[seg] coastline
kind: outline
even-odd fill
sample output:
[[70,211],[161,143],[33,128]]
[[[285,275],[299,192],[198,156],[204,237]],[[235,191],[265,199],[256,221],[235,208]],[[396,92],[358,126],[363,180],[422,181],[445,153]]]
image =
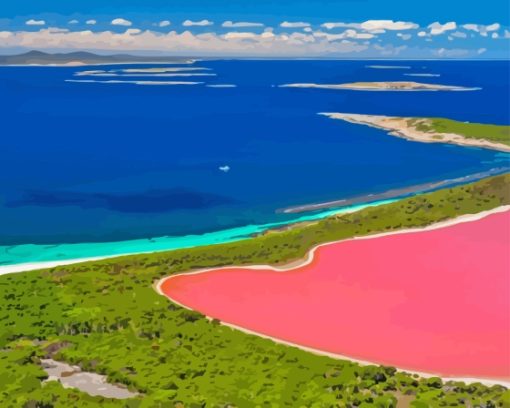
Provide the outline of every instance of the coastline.
[[[423,228],[414,228],[345,239],[319,244],[309,250],[304,258],[290,262],[282,266],[260,265],[238,266],[234,266],[210,268],[194,271],[180,273],[165,277],[154,283],[153,287],[157,293],[167,298],[174,303],[188,310],[193,310],[172,298],[164,293],[161,288],[164,283],[179,276],[186,275],[192,275],[208,273],[219,269],[223,270],[234,269],[269,270],[282,273],[306,266],[313,261],[314,255],[318,248],[347,241],[380,238],[385,236],[429,231],[468,222],[480,220],[492,214],[502,213],[510,210],[510,205],[506,205],[489,210],[474,214],[467,214],[448,220],[432,224]],[[315,354],[351,361],[363,365],[380,365],[381,363],[354,358],[340,354],[327,352],[276,338],[239,326],[221,321],[221,324],[246,333],[256,335],[286,345],[296,347]],[[418,371],[397,367],[397,371],[420,375],[425,378],[438,376],[447,381],[460,381],[468,383],[473,383],[478,382],[488,386],[496,385],[502,385],[506,387],[510,387],[510,379],[485,378],[469,377],[455,377],[440,373],[434,373]],[[207,319],[212,319],[211,317],[206,315]]]
[[343,120],[352,123],[371,127],[388,131],[390,135],[395,136],[409,140],[426,143],[440,143],[453,144],[462,146],[484,148],[503,152],[510,153],[510,146],[503,144],[483,139],[469,138],[453,133],[438,133],[421,131],[411,124],[407,123],[409,119],[414,119],[416,118],[398,117],[379,115],[372,115],[328,112],[322,112],[318,114],[332,119]]
[[150,239],[142,239],[101,243],[67,244],[53,246],[54,258],[68,250],[71,255],[66,259],[52,259],[52,253],[47,250],[47,245],[35,245],[31,244],[0,247],[6,253],[9,248],[16,247],[31,247],[35,252],[32,256],[35,260],[26,262],[17,262],[0,265],[0,276],[6,274],[24,272],[92,261],[96,261],[134,255],[155,253],[188,248],[229,243],[249,239],[255,235],[279,228],[304,222],[318,220],[339,214],[352,213],[370,207],[374,207],[392,202],[396,200],[382,200],[344,206],[340,208],[325,210],[317,214],[303,216],[286,221],[256,225],[251,225],[212,232],[199,235],[193,235],[170,237],[161,237]]
[[421,184],[408,187],[393,189],[378,193],[350,198],[319,203],[306,204],[289,207],[279,210],[284,213],[297,213],[342,206],[348,206],[363,203],[368,203],[383,200],[404,198],[416,194],[420,194],[434,191],[440,188],[445,188],[464,183],[476,181],[494,175],[505,173],[509,169],[501,168],[495,168],[488,171],[469,175],[441,181]]

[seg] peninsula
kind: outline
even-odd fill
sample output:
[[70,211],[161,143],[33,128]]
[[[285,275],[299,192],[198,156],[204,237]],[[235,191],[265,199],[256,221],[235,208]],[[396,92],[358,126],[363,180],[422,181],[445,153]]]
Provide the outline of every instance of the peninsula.
[[510,152],[510,126],[504,125],[483,124],[464,122],[443,118],[396,117],[392,116],[340,113],[319,113],[332,119],[338,119],[357,124],[365,125],[386,130],[392,135],[415,141],[431,143],[445,143],[484,148],[507,152]]

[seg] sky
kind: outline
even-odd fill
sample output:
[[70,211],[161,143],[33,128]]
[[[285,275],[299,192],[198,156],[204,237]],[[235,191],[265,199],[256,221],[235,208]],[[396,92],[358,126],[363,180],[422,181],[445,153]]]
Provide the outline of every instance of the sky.
[[124,51],[151,54],[214,56],[246,56],[379,58],[510,58],[510,4],[503,0],[469,1],[447,0],[257,0],[72,0],[17,0],[0,3],[0,53],[5,54],[22,52],[27,50],[60,51],[88,50],[109,53]]

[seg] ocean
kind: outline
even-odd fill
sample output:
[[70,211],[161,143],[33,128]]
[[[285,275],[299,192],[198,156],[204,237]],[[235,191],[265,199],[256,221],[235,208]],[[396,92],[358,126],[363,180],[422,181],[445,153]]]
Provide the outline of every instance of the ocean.
[[[445,117],[457,120],[509,125],[509,61],[384,61],[300,60],[202,60],[190,65],[209,75],[181,77],[155,76],[135,71],[150,66],[137,64],[93,67],[0,67],[0,265],[104,256],[208,244],[244,238],[267,227],[309,217],[320,218],[336,210],[296,214],[280,211],[290,207],[367,196],[390,190],[509,168],[509,154],[484,149],[412,142],[388,135],[383,131],[320,116],[319,111],[407,116]],[[293,83],[341,83],[358,81],[412,81],[481,88],[475,91],[429,92],[391,92],[282,88],[278,85]],[[132,69],[130,77],[75,75],[86,70],[114,71]],[[166,81],[201,82],[194,85],[135,84],[136,81]],[[432,74],[440,76],[411,76],[407,74]],[[112,83],[68,81],[114,81]],[[395,70],[376,66],[398,66]]]

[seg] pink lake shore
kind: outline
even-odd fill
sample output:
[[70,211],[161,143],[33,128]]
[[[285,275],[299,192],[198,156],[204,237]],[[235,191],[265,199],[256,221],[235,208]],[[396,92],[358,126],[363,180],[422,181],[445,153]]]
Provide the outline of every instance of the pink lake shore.
[[267,266],[219,268],[195,273],[175,275],[160,281],[158,288],[163,294],[179,304],[240,328],[311,349],[364,361],[395,366],[402,369],[451,377],[491,379],[507,383],[510,379],[510,213],[507,208],[484,216],[475,216],[469,221],[451,222],[425,230],[346,240],[317,247],[306,263],[283,272]]

